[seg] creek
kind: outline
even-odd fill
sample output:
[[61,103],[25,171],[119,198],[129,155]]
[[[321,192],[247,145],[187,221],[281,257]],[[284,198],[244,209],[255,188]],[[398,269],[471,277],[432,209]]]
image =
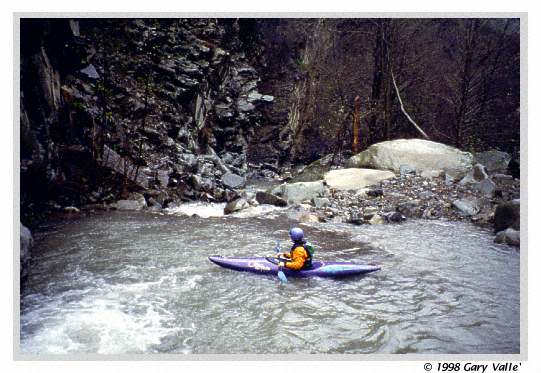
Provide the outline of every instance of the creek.
[[35,354],[99,353],[106,354],[292,353],[519,353],[520,301],[520,252],[494,243],[492,233],[467,223],[442,221],[412,220],[399,224],[357,226],[334,223],[301,225],[307,237],[315,246],[317,259],[379,263],[383,268],[379,272],[344,279],[296,278],[283,285],[276,277],[233,271],[216,266],[207,259],[208,255],[237,256],[271,256],[277,239],[287,248],[287,232],[293,224],[285,210],[263,205],[238,215],[220,216],[224,205],[195,203],[181,206],[183,214],[199,213],[202,217],[180,215],[179,209],[163,214],[132,212],[105,212],[47,223],[36,232],[29,278],[21,295],[21,352]]

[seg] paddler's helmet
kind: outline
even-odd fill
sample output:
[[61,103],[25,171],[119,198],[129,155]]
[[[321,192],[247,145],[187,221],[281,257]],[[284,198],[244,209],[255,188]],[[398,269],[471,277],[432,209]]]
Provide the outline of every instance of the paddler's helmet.
[[302,241],[304,236],[303,230],[297,227],[295,227],[291,229],[289,233],[291,240],[294,242]]

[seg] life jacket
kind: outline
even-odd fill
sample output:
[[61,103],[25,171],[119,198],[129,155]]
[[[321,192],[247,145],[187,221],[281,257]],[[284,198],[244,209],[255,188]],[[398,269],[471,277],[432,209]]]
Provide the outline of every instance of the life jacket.
[[292,255],[295,248],[299,246],[302,246],[305,250],[308,256],[301,270],[306,269],[308,269],[312,267],[312,261],[313,255],[315,251],[313,245],[308,242],[303,240],[301,245],[300,243],[296,242],[293,244],[290,250],[290,255]]

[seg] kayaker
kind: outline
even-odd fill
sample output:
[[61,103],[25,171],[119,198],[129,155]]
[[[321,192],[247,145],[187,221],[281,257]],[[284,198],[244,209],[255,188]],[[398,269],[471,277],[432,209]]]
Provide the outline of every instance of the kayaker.
[[312,258],[314,250],[312,246],[304,238],[304,232],[299,227],[295,227],[290,230],[289,235],[293,243],[289,253],[280,253],[276,256],[285,258],[285,261],[280,261],[278,265],[282,267],[284,266],[289,269],[296,270],[309,269],[312,265]]

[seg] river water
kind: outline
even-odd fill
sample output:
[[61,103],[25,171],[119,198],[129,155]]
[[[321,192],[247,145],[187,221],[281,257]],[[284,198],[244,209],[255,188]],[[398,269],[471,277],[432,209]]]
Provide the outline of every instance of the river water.
[[179,210],[163,214],[110,212],[49,223],[36,232],[30,276],[21,297],[21,352],[35,354],[60,354],[83,353],[115,354],[166,353],[172,354],[231,353],[519,353],[520,303],[519,252],[494,243],[491,233],[467,223],[436,221],[409,221],[400,225],[360,226],[327,223],[302,226],[319,259],[380,263],[383,270],[371,274],[338,280],[319,278],[291,279],[284,285],[275,277],[233,271],[216,266],[206,259],[208,255],[239,256],[267,256],[272,254],[276,239],[281,239],[283,248],[287,246],[287,233],[293,223],[283,210],[260,207],[239,217],[219,216],[222,206],[197,204],[182,207],[184,213],[197,212],[205,218],[179,216]]

